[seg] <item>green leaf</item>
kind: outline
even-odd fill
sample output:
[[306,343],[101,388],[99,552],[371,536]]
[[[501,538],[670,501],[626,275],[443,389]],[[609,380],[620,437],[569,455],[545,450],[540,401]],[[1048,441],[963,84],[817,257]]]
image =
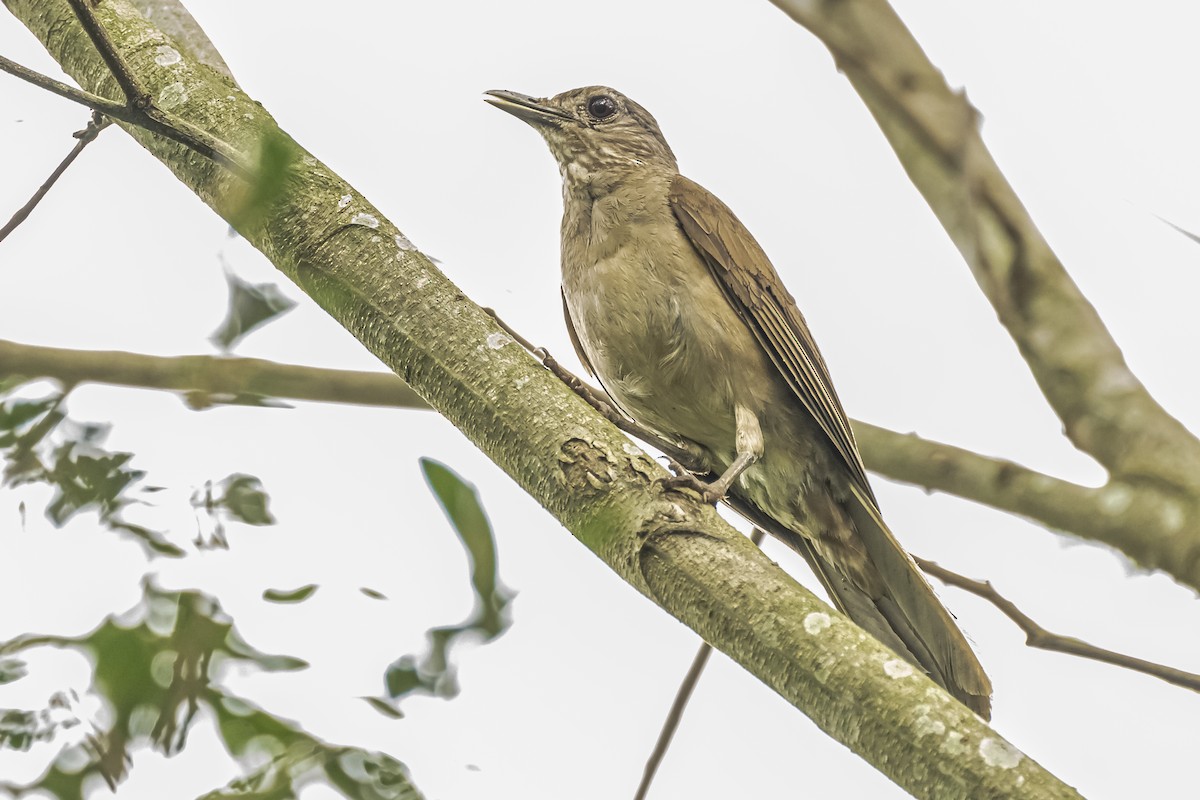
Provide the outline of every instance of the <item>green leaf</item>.
[[219,485],[220,491],[215,501],[218,506],[224,508],[233,518],[251,525],[272,525],[275,521],[267,509],[269,497],[262,487],[261,481],[254,476],[238,473],[226,477]]
[[112,530],[128,534],[151,553],[167,557],[178,558],[185,556],[186,552],[181,548],[164,538],[164,534],[142,526],[114,519],[109,521],[109,526]]
[[257,169],[249,182],[241,187],[233,210],[228,217],[231,227],[241,232],[260,225],[271,211],[286,195],[291,166],[297,159],[300,151],[295,142],[285,133],[276,127],[265,132],[259,141]]
[[277,285],[271,283],[251,284],[227,271],[226,278],[229,288],[229,300],[226,318],[209,339],[223,351],[227,352],[233,349],[246,335],[294,307],[295,302],[283,294]]
[[441,697],[451,697],[458,693],[456,674],[449,653],[458,640],[468,634],[485,643],[500,635],[510,624],[508,609],[513,594],[498,579],[496,549],[491,527],[481,505],[475,488],[443,464],[423,457],[420,462],[424,476],[463,545],[471,566],[471,584],[475,594],[475,607],[469,618],[460,624],[433,628],[428,631],[429,647],[422,656],[404,655],[387,667],[384,678],[387,693],[393,700],[417,691]]
[[318,584],[309,584],[290,591],[270,589],[264,591],[263,596],[264,600],[277,603],[296,603],[304,601],[313,595],[318,588]]
[[370,696],[362,698],[377,711],[385,716],[394,719],[400,719],[404,717],[403,712],[396,706],[392,700],[385,698]]
[[472,584],[479,604],[475,618],[467,624],[488,640],[505,631],[510,623],[506,611],[513,595],[499,580],[497,553],[493,533],[475,488],[446,466],[432,459],[422,458],[420,464],[425,477],[465,548],[472,567]]
[[145,473],[138,470],[127,469],[126,464],[133,458],[131,453],[111,453],[69,440],[54,451],[54,462],[47,475],[56,492],[46,510],[47,517],[57,526],[61,526],[78,512],[95,509],[99,512],[101,520],[107,520],[128,502],[122,495],[131,485],[141,480]]
[[0,685],[11,683],[23,677],[27,674],[27,667],[25,663],[19,659],[11,658],[0,659]]

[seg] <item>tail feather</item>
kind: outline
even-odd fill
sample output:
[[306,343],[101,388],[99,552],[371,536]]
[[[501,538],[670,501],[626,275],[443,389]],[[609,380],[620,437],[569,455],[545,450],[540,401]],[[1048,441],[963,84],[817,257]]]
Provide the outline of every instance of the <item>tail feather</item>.
[[873,636],[909,662],[922,669],[966,706],[985,719],[990,718],[992,688],[989,679],[954,619],[941,603],[913,560],[902,548],[883,521],[873,501],[855,491],[847,509],[885,588],[881,596],[874,598],[820,556],[807,537],[782,525],[745,499],[731,495],[725,499],[734,509],[802,555],[818,577],[837,608]]
[[991,683],[957,623],[938,598],[914,561],[901,546],[882,519],[874,502],[852,487],[853,495],[847,508],[874,564],[882,577],[889,595],[875,600],[875,606],[892,629],[907,645],[919,664],[962,702],[985,719],[990,717]]

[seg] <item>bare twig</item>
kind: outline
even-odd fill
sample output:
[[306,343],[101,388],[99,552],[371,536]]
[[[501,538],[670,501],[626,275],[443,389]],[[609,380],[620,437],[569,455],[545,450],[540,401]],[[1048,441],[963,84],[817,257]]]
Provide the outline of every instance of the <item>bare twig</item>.
[[107,35],[97,19],[91,6],[91,0],[67,0],[84,30],[89,37],[125,95],[127,102],[132,108],[147,110],[153,104],[150,92],[146,89]]
[[251,179],[252,172],[244,157],[228,144],[186,122],[153,106],[149,109],[134,108],[68,85],[36,72],[0,55],[0,70],[13,75],[59,96],[90,108],[112,119],[150,131],[180,144],[228,169],[244,179]]
[[[645,800],[658,769],[665,756],[685,710],[712,653],[713,647],[704,641],[699,648],[677,692],[651,754],[646,763],[642,779],[635,794],[634,800]],[[761,528],[755,527],[750,537],[754,544],[760,545],[765,535]]]
[[30,69],[0,55],[0,70],[8,73],[59,96],[90,108],[112,118],[132,123],[135,116],[126,105],[102,97],[82,89],[71,86]]
[[1193,495],[1200,492],[1200,441],[1154,399],[1129,368],[1115,340],[1038,229],[980,137],[979,114],[962,92],[951,88],[886,0],[848,0],[836,4],[772,0],[775,5],[808,29],[827,46],[885,134],[910,177],[964,257],[980,287],[1021,353],[1072,442],[1116,475],[1128,479],[1147,477],[1172,484]]
[[0,230],[0,243],[28,217],[57,181],[90,142],[94,141],[100,132],[112,122],[98,112],[93,112],[93,116],[86,128],[73,134],[78,141],[74,147],[25,205],[20,208]]
[[1027,637],[1026,644],[1030,647],[1077,656],[1121,667],[1152,676],[1172,684],[1200,692],[1200,675],[1176,669],[1102,648],[1072,637],[1055,634],[1046,630],[1018,608],[1014,603],[998,593],[989,581],[979,581],[968,578],[944,568],[934,562],[914,556],[914,560],[925,572],[938,578],[946,583],[963,589],[990,602],[1020,627]]
[[646,763],[641,781],[634,796],[634,800],[645,800],[657,771],[668,749],[688,703],[712,653],[713,647],[706,642],[701,644],[676,694],[653,750]]

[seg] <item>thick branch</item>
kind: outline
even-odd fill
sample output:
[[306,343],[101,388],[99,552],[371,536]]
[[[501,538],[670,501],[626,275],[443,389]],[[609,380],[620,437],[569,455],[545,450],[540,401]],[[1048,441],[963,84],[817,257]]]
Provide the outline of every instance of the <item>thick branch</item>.
[[234,77],[230,69],[198,22],[178,0],[130,0],[145,18],[152,21],[156,28],[168,36],[177,44],[185,48],[185,52],[194,60],[215,70],[233,84]]
[[1032,520],[1049,528],[1115,547],[1142,567],[1165,570],[1181,582],[1200,590],[1200,564],[1194,532],[1200,525],[1200,509],[1171,488],[1144,483],[1130,483],[1114,478],[1101,488],[1086,487],[1040,473],[1010,461],[984,456],[958,447],[921,438],[913,434],[901,434],[856,420],[853,428],[868,467],[879,474],[932,491],[942,491]]
[[1118,346],[1040,233],[981,140],[978,115],[963,93],[953,91],[885,0],[844,0],[834,3],[771,0],[824,43],[876,119],[910,177],[958,247],[1074,444],[1094,457],[1119,479],[1149,479],[1177,486],[1193,498],[1200,494],[1200,442],[1152,398],[1126,365]]
[[[269,210],[240,225],[240,232],[455,425],[622,577],[725,652],[910,792],[922,797],[1074,797],[1078,795],[1010,745],[925,677],[901,666],[897,657],[802,588],[708,507],[660,488],[667,473],[535,362],[439,272],[382,214],[315,158],[297,148],[286,190]],[[186,58],[166,67],[154,64],[153,46],[170,40],[143,20],[126,0],[108,0],[97,8],[101,21],[153,94],[167,84],[181,83],[186,94],[174,111],[245,151],[277,129],[264,110],[241,94],[229,97],[228,85]],[[92,89],[111,85],[111,77],[62,0],[4,0],[77,82]],[[226,171],[159,137],[134,129],[131,134],[224,218],[234,217],[241,203]],[[948,758],[930,737],[953,736],[955,756]]]

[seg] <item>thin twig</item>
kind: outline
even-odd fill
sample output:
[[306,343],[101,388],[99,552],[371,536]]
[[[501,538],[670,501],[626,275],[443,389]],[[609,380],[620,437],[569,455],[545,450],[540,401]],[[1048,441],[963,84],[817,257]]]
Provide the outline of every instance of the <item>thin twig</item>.
[[[703,642],[697,651],[692,663],[680,686],[657,739],[653,750],[646,763],[642,779],[633,800],[646,800],[650,786],[677,730],[684,711],[707,664],[713,649],[707,642]],[[765,535],[761,528],[755,527],[750,537],[753,544],[760,545]]]
[[153,103],[151,95],[128,65],[96,18],[91,6],[91,0],[67,0],[70,6],[123,92],[130,107],[137,109],[149,109]]
[[961,588],[990,602],[1020,627],[1027,637],[1026,644],[1030,647],[1077,656],[1125,668],[1155,677],[1172,684],[1200,692],[1200,675],[1172,668],[1095,646],[1073,637],[1058,635],[1046,630],[1018,608],[1015,604],[997,592],[989,581],[977,581],[950,571],[933,562],[914,556],[914,560],[925,572],[938,578],[950,585]]
[[132,119],[135,115],[124,104],[110,100],[54,79],[23,66],[0,54],[0,70],[8,73],[59,96],[98,111],[110,117],[133,124]]
[[255,398],[275,398],[322,402],[336,402],[373,406],[429,409],[428,405],[407,385],[391,372],[363,372],[283,364],[260,359],[200,355],[165,357],[119,351],[79,350],[22,344],[0,339],[0,377],[53,378],[67,385],[95,383],[184,393],[193,408],[207,408],[222,404],[254,402]]
[[24,222],[57,181],[88,144],[93,141],[104,128],[111,124],[111,120],[94,111],[91,119],[85,129],[78,131],[73,134],[78,141],[74,147],[34,194],[29,201],[16,212],[6,225],[0,228],[0,242],[4,241],[9,234]]
[[0,55],[0,70],[13,75],[59,96],[90,108],[118,121],[144,129],[176,142],[217,163],[246,180],[252,180],[253,174],[244,157],[228,144],[206,132],[152,105],[149,109],[134,108],[66,84],[31,70]]

